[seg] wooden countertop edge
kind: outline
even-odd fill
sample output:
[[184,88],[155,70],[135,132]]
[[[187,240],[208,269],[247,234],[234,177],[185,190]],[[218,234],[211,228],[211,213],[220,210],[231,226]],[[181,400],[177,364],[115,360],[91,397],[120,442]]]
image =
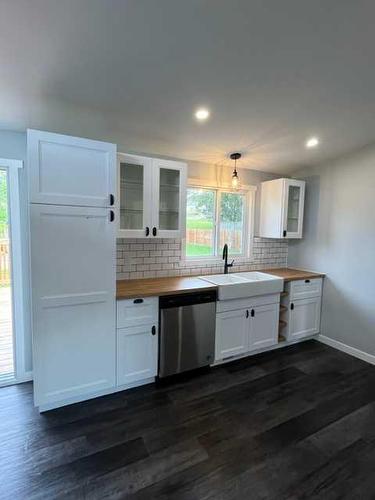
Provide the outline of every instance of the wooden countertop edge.
[[194,288],[189,287],[178,289],[172,289],[172,288],[164,290],[156,289],[146,290],[138,290],[136,294],[136,292],[129,291],[129,293],[117,292],[116,299],[120,300],[127,299],[133,299],[139,297],[148,297],[172,295],[176,295],[185,293],[213,290],[217,289],[216,285],[211,286],[193,287]]
[[[132,280],[118,280],[116,298],[120,300],[141,297],[162,296],[187,293],[197,291],[204,291],[217,289],[216,285],[210,284],[204,284],[204,281],[198,280],[198,276],[180,276],[156,278],[143,278]],[[274,275],[283,278],[285,282],[288,282],[297,280],[324,277],[325,273],[319,273],[291,268],[279,268],[275,269],[264,269],[259,271]]]

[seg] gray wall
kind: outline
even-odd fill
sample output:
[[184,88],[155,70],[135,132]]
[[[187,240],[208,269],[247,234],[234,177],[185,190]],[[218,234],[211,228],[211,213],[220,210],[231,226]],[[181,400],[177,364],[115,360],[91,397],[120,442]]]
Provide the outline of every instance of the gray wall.
[[375,145],[355,153],[312,169],[295,172],[293,176],[307,180],[304,228],[304,238],[299,241],[290,241],[289,246],[288,262],[290,266],[302,267],[327,273],[324,286],[321,333],[336,340],[375,356]]

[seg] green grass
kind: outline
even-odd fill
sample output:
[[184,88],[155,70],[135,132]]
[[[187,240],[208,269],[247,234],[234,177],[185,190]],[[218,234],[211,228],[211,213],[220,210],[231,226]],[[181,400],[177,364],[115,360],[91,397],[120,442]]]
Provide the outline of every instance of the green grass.
[[196,219],[187,219],[187,228],[190,229],[213,229],[213,222],[208,220]]
[[186,255],[189,257],[194,257],[207,256],[212,255],[212,247],[204,245],[191,244],[187,243],[186,248]]

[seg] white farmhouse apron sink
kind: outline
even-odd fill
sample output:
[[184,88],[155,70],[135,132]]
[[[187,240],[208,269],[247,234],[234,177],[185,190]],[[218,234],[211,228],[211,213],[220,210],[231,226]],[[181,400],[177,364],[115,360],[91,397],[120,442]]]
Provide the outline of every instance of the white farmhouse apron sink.
[[283,289],[283,279],[269,274],[253,271],[255,272],[249,272],[226,274],[222,274],[205,276],[201,276],[200,279],[218,286],[218,300],[225,300],[263,295],[276,293],[280,293]]

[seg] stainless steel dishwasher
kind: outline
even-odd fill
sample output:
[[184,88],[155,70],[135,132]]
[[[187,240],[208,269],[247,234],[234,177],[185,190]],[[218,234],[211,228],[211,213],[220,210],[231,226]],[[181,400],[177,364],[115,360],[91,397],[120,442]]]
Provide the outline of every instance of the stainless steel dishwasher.
[[160,311],[160,337],[159,360],[159,377],[163,377],[205,366],[211,364],[214,360],[215,339],[216,291],[210,291],[160,297],[159,301]]

